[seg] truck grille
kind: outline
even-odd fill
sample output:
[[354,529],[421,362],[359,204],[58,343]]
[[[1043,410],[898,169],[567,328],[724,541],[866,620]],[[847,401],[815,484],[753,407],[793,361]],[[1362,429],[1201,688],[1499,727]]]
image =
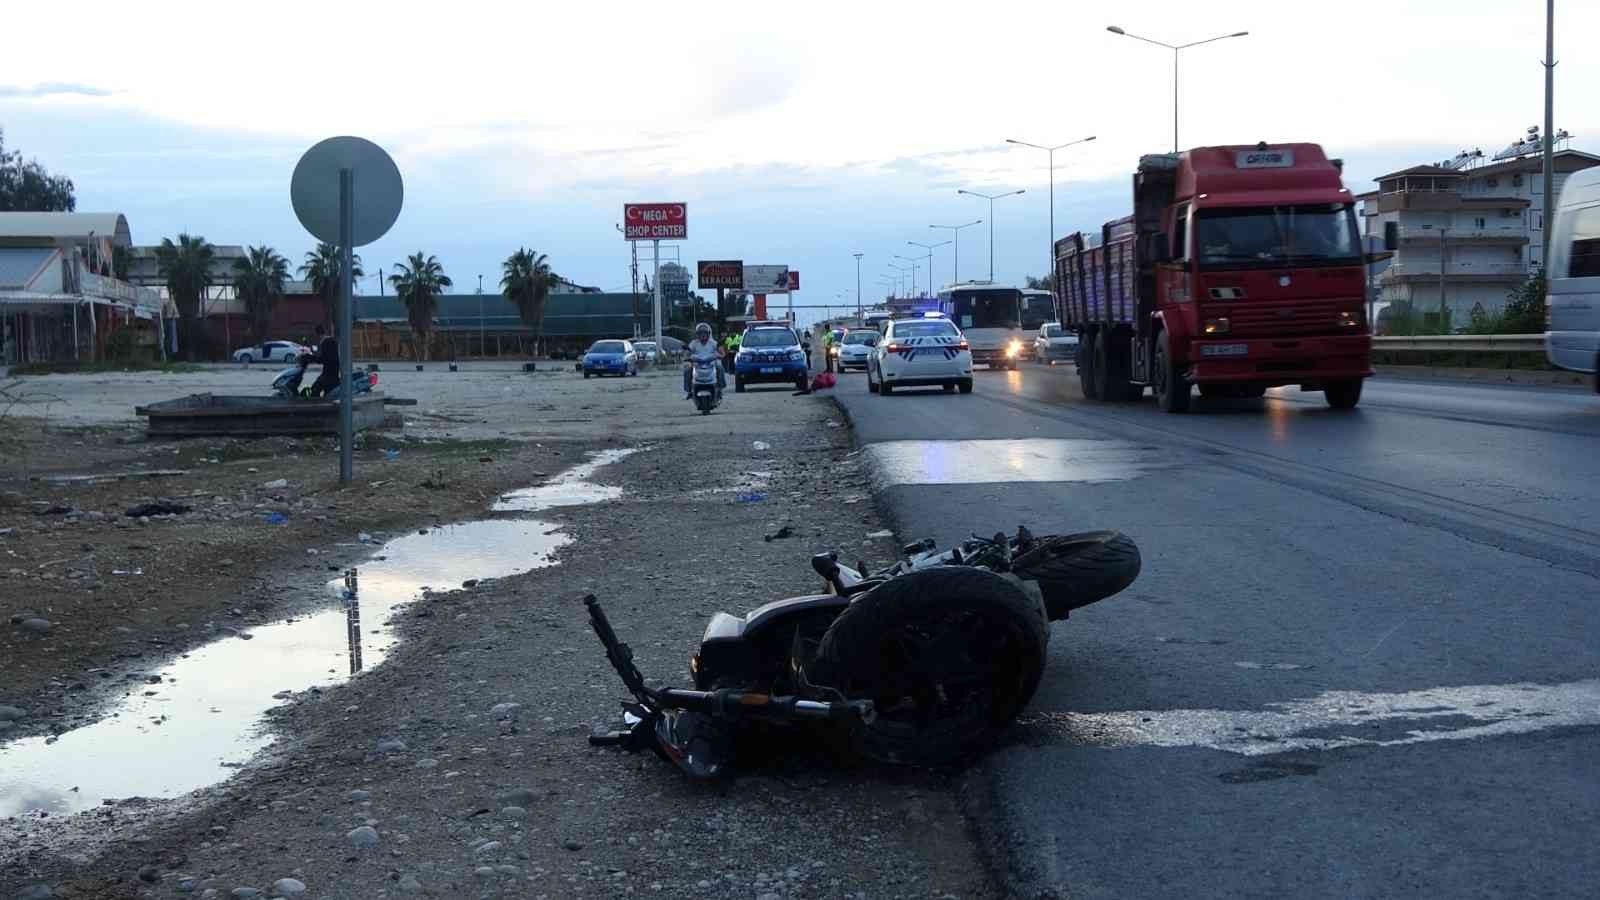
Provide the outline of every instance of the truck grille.
[[1340,310],[1360,309],[1360,301],[1354,299],[1308,300],[1267,303],[1232,304],[1217,308],[1207,307],[1206,317],[1227,316],[1231,325],[1229,335],[1241,337],[1285,337],[1351,333],[1354,329],[1341,327],[1339,323]]

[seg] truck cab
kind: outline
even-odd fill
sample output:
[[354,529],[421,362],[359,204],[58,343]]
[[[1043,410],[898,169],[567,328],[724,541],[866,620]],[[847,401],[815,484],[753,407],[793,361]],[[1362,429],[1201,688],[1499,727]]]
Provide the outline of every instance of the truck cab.
[[1292,385],[1324,392],[1331,407],[1351,408],[1359,401],[1362,380],[1370,375],[1371,332],[1365,313],[1364,253],[1356,223],[1353,197],[1341,182],[1340,165],[1314,144],[1262,144],[1204,148],[1142,157],[1133,181],[1134,215],[1105,225],[1098,242],[1076,234],[1057,243],[1057,282],[1066,315],[1080,329],[1080,373],[1087,372],[1085,393],[1097,399],[1127,399],[1150,385],[1164,410],[1187,410],[1193,385],[1205,396],[1260,396],[1269,386]]

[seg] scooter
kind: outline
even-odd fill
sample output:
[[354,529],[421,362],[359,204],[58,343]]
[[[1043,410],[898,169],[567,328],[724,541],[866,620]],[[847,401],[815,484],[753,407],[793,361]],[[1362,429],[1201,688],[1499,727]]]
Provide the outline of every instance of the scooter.
[[769,743],[790,747],[794,729],[808,730],[847,755],[887,764],[938,766],[962,762],[986,750],[1029,701],[1042,678],[1050,622],[1126,588],[1139,575],[1140,555],[1132,540],[1115,531],[1038,537],[1021,527],[1015,536],[974,537],[942,553],[929,540],[906,546],[902,560],[876,573],[840,565],[836,552],[814,555],[811,566],[828,586],[828,592],[773,601],[742,616],[715,613],[689,663],[694,689],[650,688],[594,596],[584,598],[591,624],[633,700],[623,704],[625,730],[590,736],[591,745],[654,751],[695,779],[710,779],[724,773],[746,748]]
[[691,396],[701,415],[707,415],[721,403],[721,392],[717,383],[717,361],[713,358],[692,358],[689,363],[692,367],[691,388]]
[[[308,366],[314,360],[311,354],[301,354],[295,364],[279,372],[272,383],[272,395],[284,399],[311,399],[310,388],[302,388],[302,382]],[[374,389],[378,382],[377,372],[352,371],[351,378],[354,394],[368,393]],[[342,383],[330,389],[323,399],[336,400],[342,398]]]

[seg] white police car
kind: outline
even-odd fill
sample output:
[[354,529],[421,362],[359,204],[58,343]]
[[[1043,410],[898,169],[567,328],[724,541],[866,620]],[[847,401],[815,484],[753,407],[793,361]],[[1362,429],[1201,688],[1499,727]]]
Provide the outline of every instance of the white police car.
[[868,357],[867,370],[868,391],[888,395],[897,387],[924,386],[942,386],[947,393],[958,389],[963,393],[971,393],[973,386],[973,361],[968,342],[954,323],[938,314],[931,313],[919,318],[894,319],[885,324],[883,336]]

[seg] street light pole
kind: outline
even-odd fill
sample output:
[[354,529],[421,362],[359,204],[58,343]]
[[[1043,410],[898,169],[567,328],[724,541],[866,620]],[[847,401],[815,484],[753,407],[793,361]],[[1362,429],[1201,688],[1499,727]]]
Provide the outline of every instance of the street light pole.
[[952,232],[953,238],[953,272],[952,283],[959,283],[959,230],[983,223],[982,219],[960,225],[950,225],[930,224],[930,229],[946,229]]
[[1051,274],[1054,270],[1054,243],[1056,236],[1054,220],[1053,173],[1053,155],[1056,150],[1064,149],[1074,145],[1094,141],[1096,136],[1089,136],[1082,139],[1053,146],[1045,146],[1012,139],[1006,139],[1006,143],[1045,150],[1048,155],[1049,179],[1049,235],[1046,273]]
[[1551,227],[1553,223],[1553,143],[1555,139],[1553,120],[1553,71],[1556,64],[1553,58],[1553,34],[1554,0],[1547,0],[1546,44],[1545,73],[1543,171],[1544,175],[1543,194],[1541,271],[1549,278],[1548,262],[1551,244]]
[[861,290],[861,261],[864,254],[861,252],[856,252],[852,254],[856,263],[857,288],[856,295],[858,311],[858,319],[862,317],[863,312]]
[[1108,32],[1141,41],[1172,50],[1173,54],[1173,153],[1179,152],[1179,51],[1193,47],[1226,39],[1248,36],[1247,30],[1178,45],[1171,44],[1127,32],[1118,26],[1107,26]]
[[916,258],[909,257],[898,254],[894,254],[894,258],[910,263],[911,267],[911,295],[915,296],[917,286],[916,283],[916,272],[921,266],[921,260]]
[[933,277],[933,249],[953,242],[949,240],[930,244],[913,241],[907,241],[908,244],[914,246],[922,248],[927,251],[927,270],[929,281],[929,297],[935,296]]
[[988,195],[963,189],[958,189],[958,194],[973,196],[985,199],[989,202],[989,282],[993,282],[994,277],[993,238],[993,204],[994,200],[1026,193],[1024,189],[993,195]]

